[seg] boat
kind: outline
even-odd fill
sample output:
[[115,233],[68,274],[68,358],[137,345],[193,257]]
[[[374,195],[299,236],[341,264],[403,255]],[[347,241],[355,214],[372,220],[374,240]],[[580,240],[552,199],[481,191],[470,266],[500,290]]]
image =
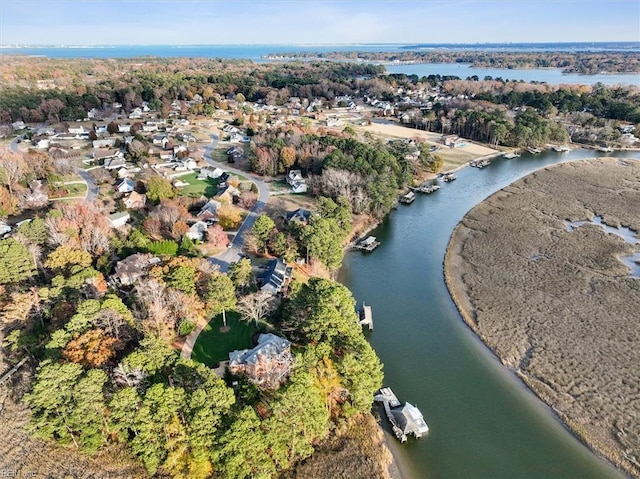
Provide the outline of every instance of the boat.
[[511,159],[518,158],[520,155],[512,151],[513,152],[508,152],[503,154],[503,157],[506,159]]
[[608,146],[601,147],[603,146],[597,148],[597,150],[601,152],[613,152],[615,148]]
[[409,204],[412,203],[415,199],[415,193],[412,191],[407,192],[407,193],[400,197],[398,201],[405,204]]
[[382,387],[374,396],[374,401],[381,403],[383,405],[388,420],[396,437],[403,443],[407,441],[407,436],[413,434],[417,439],[428,434],[429,428],[425,421],[421,412],[417,407],[407,402],[403,406],[391,389],[387,387]]
[[531,148],[527,148],[527,151],[532,154],[539,154],[543,151],[542,150],[538,148],[530,147]]
[[450,182],[455,180],[456,178],[456,176],[452,173],[446,173],[441,176],[441,177],[444,182]]
[[411,187],[412,190],[415,191],[425,194],[430,194],[440,189],[440,185],[435,184],[424,183],[417,187]]
[[357,310],[358,315],[359,319],[359,324],[362,326],[367,326],[370,332],[373,330],[373,322],[372,311],[371,306],[367,306],[363,301],[361,308]]
[[380,244],[380,243],[375,236],[369,236],[365,238],[356,242],[354,245],[355,248],[366,252],[370,252],[377,248]]

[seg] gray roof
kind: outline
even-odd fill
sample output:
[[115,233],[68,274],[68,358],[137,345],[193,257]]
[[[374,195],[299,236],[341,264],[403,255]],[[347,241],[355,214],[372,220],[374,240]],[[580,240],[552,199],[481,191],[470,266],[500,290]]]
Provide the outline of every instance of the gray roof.
[[257,364],[261,360],[272,359],[283,353],[289,348],[291,343],[286,339],[275,335],[271,333],[260,334],[257,346],[250,350],[239,350],[229,353],[230,360],[229,365],[231,366],[243,364]]

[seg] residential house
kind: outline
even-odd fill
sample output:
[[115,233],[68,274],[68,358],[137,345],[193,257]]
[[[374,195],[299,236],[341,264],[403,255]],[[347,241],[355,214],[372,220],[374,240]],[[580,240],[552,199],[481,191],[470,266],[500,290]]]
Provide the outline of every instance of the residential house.
[[208,227],[207,223],[202,221],[198,221],[192,225],[187,232],[186,236],[193,240],[203,241],[205,235],[207,231]]
[[288,267],[283,259],[277,258],[271,260],[267,265],[267,269],[256,278],[261,291],[265,291],[275,295],[285,289],[292,275],[292,268]]
[[89,131],[87,130],[82,126],[75,127],[71,125],[68,129],[68,133],[74,135],[88,135]]
[[203,221],[218,221],[217,212],[221,206],[222,206],[220,202],[213,199],[210,199],[201,209],[199,213],[196,216],[197,219]]
[[226,172],[224,172],[223,174],[219,176],[219,184],[220,188],[222,188],[226,187],[227,183],[228,179],[229,181],[230,175]]
[[109,215],[110,223],[113,228],[119,228],[125,225],[130,219],[130,214],[127,212],[118,212]]
[[128,178],[124,178],[116,183],[115,187],[116,191],[120,192],[121,193],[129,193],[134,191],[135,185],[134,181],[132,179]]
[[14,130],[21,130],[26,128],[24,121],[20,120],[15,122],[14,121],[11,125],[13,129]]
[[301,208],[296,209],[296,210],[288,212],[284,215],[284,219],[286,223],[295,223],[303,225],[307,225],[312,215],[312,212],[308,210]]
[[161,145],[164,149],[169,141],[166,135],[162,134],[161,135],[157,135],[153,136],[152,142],[156,145]]
[[100,136],[101,135],[107,135],[108,133],[108,125],[104,124],[105,125],[96,125],[95,129],[94,130],[96,134],[96,135]]
[[45,138],[43,138],[36,141],[35,144],[36,148],[41,149],[45,149],[49,148],[50,144],[50,140]]
[[103,138],[105,139],[101,139],[93,140],[92,143],[93,148],[110,148],[114,146],[115,144],[115,138]]
[[138,209],[143,208],[146,204],[146,195],[135,192],[137,191],[132,191],[128,197],[124,201],[125,206],[130,209]]
[[209,178],[219,178],[224,173],[222,169],[218,168],[214,168],[204,167],[205,168],[201,168],[198,176],[197,179],[202,180]]
[[139,107],[137,107],[133,109],[129,115],[129,119],[141,119],[142,117],[142,109]]
[[234,204],[237,200],[240,194],[238,189],[230,185],[227,185],[217,192],[216,198],[220,203],[225,204]]
[[188,150],[188,148],[184,145],[177,145],[173,147],[173,154],[176,155],[177,155],[182,152],[187,152]]
[[335,117],[331,117],[326,119],[326,126],[329,127],[338,127],[343,125],[345,123],[339,118]]
[[180,164],[187,170],[193,170],[197,168],[197,162],[192,158],[186,158],[182,160],[181,160]]
[[286,339],[270,333],[259,335],[257,347],[247,350],[239,350],[229,353],[229,369],[232,374],[247,376],[250,381],[261,387],[269,389],[276,389],[288,378],[293,361],[290,349],[291,343]]
[[121,156],[121,152],[117,149],[110,149],[98,148],[93,151],[92,156],[96,163],[101,163],[107,160]]
[[131,127],[131,125],[129,124],[118,124],[118,132],[121,133],[130,133]]
[[125,166],[125,160],[122,154],[120,154],[120,155],[106,159],[104,162],[104,168],[110,170],[119,169]]
[[151,254],[137,253],[126,258],[116,263],[114,279],[117,279],[121,285],[126,286],[132,285],[139,279],[145,276],[149,268],[160,263],[160,259]]
[[287,183],[291,186],[291,191],[297,194],[306,193],[308,190],[305,180],[302,175],[300,170],[292,170],[287,174],[286,179]]
[[173,161],[174,159],[173,152],[171,151],[163,151],[159,153],[159,158],[162,160],[169,161]]
[[445,146],[449,146],[452,147],[458,139],[459,137],[456,135],[444,135],[441,137],[441,141]]
[[148,123],[148,122],[142,126],[142,130],[145,132],[153,132],[158,131],[158,127],[157,124],[153,123]]

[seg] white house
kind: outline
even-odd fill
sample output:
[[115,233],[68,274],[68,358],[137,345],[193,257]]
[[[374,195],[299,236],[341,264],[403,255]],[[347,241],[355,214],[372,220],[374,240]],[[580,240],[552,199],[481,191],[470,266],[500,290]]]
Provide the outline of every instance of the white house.
[[291,185],[291,189],[292,193],[299,194],[305,193],[308,191],[308,187],[306,183],[304,182],[295,182],[295,183]]
[[129,124],[119,124],[118,127],[118,132],[121,133],[130,133],[131,127],[131,125]]
[[110,223],[113,228],[118,228],[124,226],[130,219],[130,214],[127,212],[120,212],[114,213],[109,215]]
[[186,236],[193,240],[202,241],[208,229],[208,225],[202,221],[198,221],[192,225],[189,230],[186,234]]
[[134,191],[135,185],[135,184],[133,180],[129,178],[124,178],[116,183],[115,187],[116,191],[120,192],[121,193],[129,193],[133,191]]
[[218,168],[213,169],[208,167],[200,168],[200,172],[197,178],[198,179],[203,180],[209,178],[219,178],[224,172],[222,169]]
[[13,129],[16,130],[21,130],[25,128],[26,127],[24,122],[20,120],[15,122],[14,122],[11,124]]
[[69,134],[80,135],[88,135],[88,130],[86,130],[83,126],[73,127],[75,126],[71,126],[67,129]]
[[95,148],[110,148],[114,146],[115,144],[115,138],[103,138],[105,139],[101,139],[93,140],[92,145]]

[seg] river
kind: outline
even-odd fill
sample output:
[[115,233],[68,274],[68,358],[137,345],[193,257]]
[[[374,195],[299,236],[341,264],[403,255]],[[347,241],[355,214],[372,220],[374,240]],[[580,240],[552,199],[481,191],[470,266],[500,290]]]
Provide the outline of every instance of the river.
[[[372,306],[375,328],[368,338],[384,364],[385,385],[390,386],[402,401],[408,401],[420,408],[431,429],[428,438],[411,439],[404,445],[391,443],[408,471],[408,478],[451,479],[555,479],[624,478],[622,474],[597,456],[570,434],[548,407],[535,397],[477,338],[461,319],[450,297],[443,278],[443,259],[452,230],[469,210],[488,196],[534,170],[563,161],[601,156],[606,154],[590,150],[576,150],[566,153],[547,152],[536,156],[525,153],[516,160],[497,159],[485,169],[466,168],[457,173],[458,179],[431,195],[418,197],[412,205],[400,205],[373,233],[382,243],[371,255],[353,251],[346,256],[339,280],[350,288],[359,302],[364,301]],[[639,157],[638,152],[606,153],[610,156]]]

